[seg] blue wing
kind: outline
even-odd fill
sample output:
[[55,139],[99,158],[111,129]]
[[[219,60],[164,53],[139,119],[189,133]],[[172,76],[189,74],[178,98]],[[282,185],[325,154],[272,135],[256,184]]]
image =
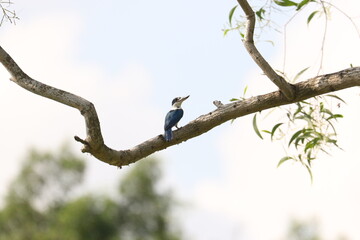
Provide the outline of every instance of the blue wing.
[[183,109],[179,108],[181,109],[177,109],[169,111],[165,118],[164,130],[168,130],[175,126],[180,120],[183,116],[184,112]]

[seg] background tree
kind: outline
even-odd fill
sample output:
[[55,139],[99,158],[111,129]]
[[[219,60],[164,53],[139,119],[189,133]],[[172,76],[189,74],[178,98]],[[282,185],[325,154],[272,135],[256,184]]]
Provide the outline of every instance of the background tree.
[[[251,121],[245,123],[242,121],[236,124],[238,129],[234,127],[231,129],[233,133],[231,134],[233,136],[225,138],[228,140],[224,142],[221,145],[227,145],[228,147],[227,152],[230,152],[231,150],[238,150],[238,151],[232,151],[237,153],[232,155],[232,159],[227,155],[220,155],[216,157],[213,155],[211,157],[206,157],[206,154],[203,159],[195,157],[195,159],[191,159],[192,157],[196,156],[196,154],[205,154],[208,153],[208,156],[210,151],[202,151],[201,147],[198,146],[196,150],[195,145],[198,145],[197,143],[199,141],[204,143],[204,141],[208,144],[206,141],[210,140],[212,138],[212,142],[215,143],[216,139],[213,138],[218,135],[225,135],[227,131],[223,131],[225,129],[231,127],[227,124],[218,129],[221,131],[216,131],[213,134],[205,135],[194,142],[191,141],[186,143],[186,146],[180,145],[180,148],[176,148],[172,150],[179,152],[179,150],[186,152],[186,146],[187,146],[193,149],[192,152],[188,153],[190,159],[184,158],[180,154],[176,154],[173,156],[180,161],[176,161],[176,164],[184,166],[188,170],[189,162],[192,166],[201,165],[201,170],[198,171],[191,171],[195,173],[192,179],[186,178],[187,181],[191,181],[191,186],[189,186],[189,189],[197,187],[199,180],[201,181],[203,175],[213,170],[208,170],[218,166],[213,164],[214,162],[206,161],[207,158],[217,160],[221,165],[230,159],[233,162],[239,163],[239,167],[235,170],[234,165],[230,165],[234,169],[233,176],[237,174],[240,175],[243,170],[244,172],[250,173],[254,178],[258,178],[258,181],[263,181],[263,184],[256,185],[257,179],[247,178],[252,180],[240,180],[238,178],[231,178],[232,181],[225,182],[222,185],[226,186],[233,191],[235,188],[237,191],[234,192],[243,192],[243,188],[236,186],[236,184],[230,184],[235,182],[241,182],[245,185],[249,186],[249,183],[252,189],[258,189],[258,191],[266,192],[267,188],[270,189],[269,185],[275,186],[274,185],[278,186],[280,188],[284,185],[280,184],[284,182],[290,182],[293,180],[301,180],[302,178],[295,177],[294,176],[284,177],[284,174],[281,173],[292,173],[291,165],[287,165],[286,168],[273,171],[274,163],[271,159],[268,159],[271,156],[272,158],[276,153],[276,150],[267,148],[266,154],[265,151],[261,151],[263,154],[255,154],[260,151],[255,151],[260,148],[266,147],[267,144],[264,144],[262,146],[256,145],[252,147],[248,143],[250,138],[252,137],[241,133],[241,130],[246,129],[251,127]],[[261,71],[258,71],[255,77],[244,77],[249,75],[246,72],[248,68],[241,68],[243,65],[249,66],[245,62],[246,54],[240,54],[245,57],[243,58],[238,55],[239,52],[238,50],[241,49],[237,44],[241,44],[240,41],[234,43],[229,43],[228,39],[225,40],[221,37],[221,33],[219,31],[221,26],[216,26],[215,22],[217,21],[221,25],[225,20],[229,9],[230,10],[234,3],[228,3],[228,5],[223,3],[226,9],[210,12],[210,11],[198,11],[194,9],[192,13],[196,12],[197,17],[201,14],[204,14],[205,17],[209,19],[218,19],[216,21],[211,21],[211,24],[207,24],[206,27],[203,29],[200,27],[197,28],[198,31],[196,31],[199,37],[198,38],[190,34],[180,34],[184,32],[187,33],[187,29],[175,27],[174,28],[168,27],[168,28],[163,28],[162,32],[167,33],[168,30],[172,29],[174,33],[175,28],[179,32],[179,35],[186,36],[189,39],[188,45],[183,45],[183,47],[178,49],[184,49],[184,47],[192,46],[191,51],[187,53],[193,53],[195,55],[200,52],[197,52],[197,43],[199,43],[198,39],[202,39],[204,44],[207,43],[207,40],[204,37],[200,38],[201,35],[206,32],[211,32],[217,35],[221,41],[217,41],[217,44],[212,45],[211,48],[202,48],[207,50],[207,53],[212,54],[212,49],[214,49],[214,46],[223,46],[221,45],[221,41],[225,43],[224,45],[227,45],[232,47],[227,48],[226,54],[222,55],[225,56],[224,58],[216,57],[216,59],[212,58],[213,63],[218,63],[219,69],[225,69],[220,66],[231,66],[231,68],[236,69],[236,71],[231,71],[232,74],[227,74],[224,70],[223,74],[213,75],[217,77],[211,78],[212,81],[209,81],[207,77],[203,78],[200,76],[203,73],[209,75],[210,72],[213,73],[213,70],[217,71],[215,66],[209,68],[206,64],[199,64],[198,66],[197,63],[193,65],[194,68],[183,68],[184,72],[187,72],[187,78],[183,80],[187,81],[186,87],[193,91],[193,86],[196,85],[215,85],[219,87],[219,90],[216,91],[211,91],[211,94],[208,91],[202,91],[207,94],[207,96],[199,100],[199,105],[197,101],[192,100],[192,103],[186,106],[186,114],[185,117],[188,117],[191,112],[189,111],[196,112],[196,114],[194,114],[189,119],[195,119],[199,115],[203,113],[201,111],[205,111],[203,110],[207,104],[210,105],[213,99],[212,97],[217,95],[219,93],[221,97],[217,97],[225,103],[230,97],[237,97],[239,95],[237,94],[240,91],[238,87],[234,87],[229,88],[229,86],[238,86],[243,82],[248,81],[254,81],[255,83],[256,79],[259,76],[259,79],[263,79],[266,82],[266,79],[260,78]],[[25,71],[32,72],[31,75],[41,73],[43,66],[41,61],[42,59],[52,59],[51,57],[53,56],[47,57],[48,55],[44,56],[41,52],[46,51],[47,53],[51,49],[47,48],[44,49],[41,45],[45,47],[47,42],[52,43],[53,42],[51,38],[49,39],[44,36],[47,31],[52,32],[49,28],[43,28],[40,26],[48,20],[46,14],[41,13],[42,16],[39,20],[42,20],[32,28],[30,32],[36,32],[37,34],[30,34],[28,36],[39,36],[38,41],[40,44],[35,44],[32,47],[31,44],[26,45],[26,43],[31,43],[31,41],[23,41],[23,36],[25,36],[24,31],[18,31],[18,26],[15,27],[8,27],[16,30],[6,31],[6,29],[1,32],[6,33],[6,34],[3,34],[4,40],[2,45],[15,59],[17,59]],[[108,102],[111,107],[109,107],[106,115],[109,116],[113,120],[115,119],[116,122],[111,127],[109,127],[110,124],[106,120],[104,121],[103,119],[102,124],[106,124],[101,126],[107,127],[108,133],[111,131],[111,133],[116,136],[112,136],[113,143],[108,142],[116,146],[119,145],[127,145],[126,142],[128,138],[131,138],[133,134],[128,135],[122,134],[135,132],[131,129],[129,131],[114,131],[116,127],[121,126],[128,125],[123,123],[122,120],[116,121],[116,119],[122,119],[123,115],[126,114],[126,117],[129,117],[131,120],[133,117],[130,110],[130,113],[122,110],[121,108],[118,108],[120,101],[113,101],[113,98],[110,98],[110,102],[107,97],[102,98],[103,103]],[[80,66],[72,62],[71,59],[76,60],[76,57],[80,55],[74,56],[73,54],[68,55],[66,59],[67,62],[71,63],[69,65],[72,65],[74,69],[61,68],[65,74],[61,75],[62,77],[60,77],[57,74],[51,74],[52,70],[49,69],[53,69],[49,66],[54,65],[52,61],[48,61],[44,66],[47,66],[44,70],[48,72],[48,77],[37,77],[40,79],[47,81],[54,76],[54,79],[59,79],[55,81],[53,81],[54,83],[52,84],[57,85],[56,82],[59,80],[59,84],[62,84],[62,81],[64,79],[64,82],[81,82],[82,86],[87,86],[83,88],[79,87],[79,89],[86,90],[88,85],[86,84],[86,78],[89,75],[83,73],[81,70],[79,74],[73,74],[76,71],[82,69],[83,65]],[[3,81],[2,83],[10,88],[14,89],[20,93],[19,95],[20,98],[21,94],[24,94],[26,97],[25,99],[31,100],[39,100],[41,105],[41,101],[51,107],[58,108],[59,111],[57,112],[62,113],[62,109],[66,108],[60,104],[55,104],[52,101],[48,101],[42,98],[35,97],[25,91],[21,92],[22,89],[17,89],[19,87],[7,81]],[[217,201],[225,207],[228,206],[229,212],[233,212],[230,208],[237,209],[241,207],[239,203],[238,206],[234,206],[234,204],[232,206],[228,200],[230,200],[230,198],[234,200],[233,195],[220,192],[220,194],[216,194],[214,196],[223,196],[223,201]],[[101,74],[97,78],[97,83],[100,83],[97,86],[98,88],[96,93],[102,92],[102,94],[107,94],[107,85],[109,83],[107,77]],[[159,101],[159,104],[155,105],[158,109],[165,109],[164,113],[167,109],[167,103],[164,108],[159,108],[163,102],[168,102],[167,100],[176,95],[168,92],[169,96],[164,97],[162,94],[156,94],[157,101]],[[63,53],[70,51],[75,54],[83,54],[85,51],[77,52],[77,50],[80,50],[82,45],[83,46],[87,44],[72,45],[74,47],[69,49],[65,43],[64,48],[61,48]],[[289,188],[292,196],[295,198],[298,196],[299,199],[302,199],[308,196],[307,193],[301,194],[300,188],[294,186],[292,189]],[[116,21],[116,25],[120,27],[129,26],[133,27],[133,29],[126,28],[128,33],[132,32],[134,30],[133,33],[143,33],[143,31],[138,31],[139,28],[135,27],[127,22],[118,22]],[[108,44],[101,44],[101,41],[98,41],[98,44],[93,44],[92,48],[97,50],[97,53],[101,52],[103,54],[109,54],[109,56],[114,56],[120,57],[120,55],[114,54],[104,51],[102,48],[97,48],[97,46],[104,46]],[[298,212],[304,209],[304,206],[316,206],[315,202],[311,204],[303,204],[301,203],[296,206],[296,201],[284,201],[284,204],[291,202],[293,203],[293,209],[297,209]],[[103,21],[101,22],[99,21],[99,25],[97,27],[92,26],[92,24],[86,24],[88,27],[87,28],[91,28],[93,34],[98,29],[104,28],[101,26],[99,27],[99,25],[106,25],[115,21],[108,21],[108,22]],[[342,161],[342,158],[337,164],[339,170],[346,171],[349,170],[349,173],[352,171],[354,172],[354,168],[346,169],[346,161]],[[79,126],[77,125],[72,125],[72,118],[66,118],[66,121],[64,116],[66,116],[66,112],[70,112],[73,113],[73,111],[69,109],[69,110],[64,112],[64,116],[59,116],[59,119],[64,122],[72,125],[72,129],[74,129],[74,126]],[[46,125],[46,121],[44,119],[38,119],[38,122],[43,124],[44,127],[41,128],[33,128],[36,131],[40,133],[49,132],[42,129],[48,128],[48,125]],[[160,119],[159,122],[152,122],[151,126],[155,127],[151,129],[159,129],[155,131],[159,131],[154,133],[152,132],[153,136],[156,136],[158,133],[161,133],[161,126],[159,128],[156,127],[158,123],[162,121],[162,114],[156,114],[161,116],[158,119]],[[27,101],[24,101],[21,105],[18,105],[18,107],[14,107],[14,111],[21,113],[26,112],[26,109],[23,111],[19,109],[23,109],[23,106],[29,106]],[[168,13],[169,18],[166,18],[167,19],[175,20],[175,18],[172,18],[170,16],[179,16],[180,14],[175,14],[180,12],[187,12],[187,9],[184,8],[183,11],[172,11],[172,13],[168,13],[169,11],[163,11]],[[126,36],[121,36],[123,34],[123,31],[116,31],[114,33],[117,33],[117,37],[119,34],[122,39],[133,39],[134,36],[132,34],[126,34]],[[94,99],[91,94],[83,94],[90,98],[89,99],[93,100],[97,107],[100,107],[99,100],[96,97],[98,95],[94,94]],[[101,60],[95,56],[90,60],[90,57],[86,59],[92,61],[95,65],[99,66],[105,62],[101,62]],[[121,45],[122,41],[119,41],[116,44],[110,47],[118,52],[121,51]],[[153,25],[155,27],[155,24],[148,24],[154,22],[152,16],[146,15],[145,19],[148,19],[149,21],[146,21],[147,25],[144,26],[150,26]],[[255,204],[256,199],[264,199],[262,197],[258,197],[252,193],[245,194],[246,191],[244,191],[244,194],[253,199]],[[13,142],[23,143],[22,138],[15,139],[16,141],[8,140],[6,144],[3,144],[4,147],[5,145],[12,145]],[[156,48],[154,47],[153,51],[150,52],[154,52],[163,48],[161,45],[163,39],[157,39],[159,43]],[[24,21],[19,24],[21,27],[22,25],[32,25],[33,21],[28,21],[24,17]],[[134,19],[132,16],[126,19],[133,19],[134,20],[136,19],[138,22],[144,19],[143,14],[139,14],[138,17]],[[204,23],[200,21],[201,18],[197,18],[193,22],[194,24],[191,24],[190,27],[198,26],[202,24],[196,25],[196,23]],[[321,171],[327,170],[327,168],[323,168],[324,165],[326,165],[326,162],[319,163],[318,170],[321,169]],[[107,59],[113,59],[108,61],[109,65],[116,65],[118,63],[116,60],[113,60],[114,58],[107,58]],[[280,194],[276,196],[271,196],[276,199],[286,199],[286,196],[284,198],[282,196],[287,194]],[[269,181],[264,181],[267,178],[263,176],[270,176],[270,174],[269,175],[266,174],[270,172],[276,172],[276,175],[271,175],[271,178],[268,178]],[[152,136],[152,135],[146,135],[143,131],[136,131],[139,133],[135,134],[138,136]],[[159,84],[154,88],[152,90],[157,93],[162,91],[162,88],[158,88]],[[274,184],[275,181],[273,180],[278,179],[279,177],[283,179],[288,179],[280,183],[278,182]],[[122,93],[124,89],[117,88],[112,91],[117,93]],[[144,99],[140,97],[141,95],[136,95],[136,93],[132,92],[133,94],[130,97],[136,97],[137,99]],[[298,62],[288,62],[288,67],[290,63],[293,66],[300,66]],[[169,171],[179,172],[180,174],[181,170],[184,170],[179,168],[174,169],[169,169]],[[142,41],[141,34],[136,35],[136,41]],[[336,182],[338,178],[335,175],[339,172],[333,173],[332,179]],[[69,11],[71,7],[73,11],[77,8],[72,8],[74,5],[71,4],[67,6],[65,5],[65,8],[69,8]],[[220,14],[216,14],[218,16],[215,18],[211,17],[212,14],[209,13],[220,12]],[[340,65],[332,68],[333,70],[327,72],[340,70]],[[71,20],[67,22],[67,29],[71,29]],[[244,198],[239,198],[235,200],[237,203],[243,202]],[[113,8],[113,12],[124,10],[122,8]],[[35,55],[28,55],[27,49],[31,49],[34,50],[31,53]],[[207,150],[213,150],[219,148],[220,150],[223,146],[217,146],[212,149],[207,148]],[[268,127],[264,128],[262,124],[259,125],[260,132],[261,129],[272,129]],[[328,197],[328,199],[323,202],[330,202],[331,200],[334,202],[334,198]],[[218,198],[207,198],[207,201],[216,201]],[[30,59],[34,65],[31,64],[26,64],[26,59]],[[12,129],[12,136],[16,135],[14,133],[19,131],[17,129]],[[89,34],[85,38],[83,37],[81,39],[91,39],[93,38]],[[125,45],[131,50],[133,45],[131,43]],[[236,83],[233,85],[229,84],[228,80],[236,79],[232,81]],[[110,168],[105,164],[101,167],[115,170],[116,168]],[[264,222],[266,216],[258,218],[260,220],[259,225],[261,224],[261,219]],[[12,40],[12,43],[6,42],[6,39],[8,35],[10,40]],[[103,66],[102,70],[106,70],[104,72],[108,72],[109,68]],[[162,5],[159,4],[161,1],[158,1],[158,9],[162,9]],[[173,21],[165,21],[163,23],[167,22],[169,27]],[[237,14],[243,14],[240,8],[237,11]],[[35,115],[31,117],[34,120],[40,117]],[[243,146],[246,145],[246,150],[248,150],[247,153],[240,151],[245,150]],[[256,168],[250,168],[251,166],[249,166],[251,164],[257,165]],[[99,17],[98,20],[109,19],[104,17]],[[232,62],[228,64],[225,64],[228,58]],[[245,218],[246,223],[246,216],[243,215],[238,217],[243,219]],[[183,76],[181,74],[173,77],[181,78]],[[357,125],[354,121],[349,121],[352,122],[353,126],[356,127]],[[26,128],[28,125],[23,129],[25,134],[28,132]],[[269,163],[270,165],[267,165],[267,168],[263,168],[264,164]],[[233,39],[242,39],[234,34],[235,36]],[[118,113],[120,116],[117,118],[113,114]],[[273,49],[270,45],[266,45],[268,49]],[[224,84],[219,85],[219,82],[217,80],[221,80],[222,83],[224,82]],[[27,13],[26,8],[22,8],[24,13]],[[134,47],[134,49],[139,49],[139,44]],[[237,61],[238,58],[242,59],[240,61],[244,60],[244,62],[239,62]],[[186,5],[188,2],[182,2],[182,6]],[[33,66],[38,66],[38,69],[32,69]],[[111,36],[112,34],[110,31],[106,36]],[[144,44],[144,46],[149,46],[149,42],[146,41],[147,44]],[[123,78],[118,78],[116,80],[121,80],[119,82],[122,82]],[[349,114],[353,120],[355,115]],[[59,126],[68,126],[66,124],[59,124]],[[157,59],[158,63],[162,63],[162,60]],[[145,52],[140,53],[140,51],[135,50],[140,55]],[[356,91],[351,92],[356,94],[357,89],[351,89]],[[117,109],[116,112],[111,112],[112,109]],[[62,43],[58,44],[58,47],[63,46]],[[220,86],[224,86],[223,90],[220,90]],[[104,109],[102,109],[102,116],[104,116]],[[260,172],[258,170],[261,170],[261,168],[266,172]],[[279,211],[286,209],[286,208],[279,208]],[[70,130],[70,135],[71,131],[78,132],[78,130]],[[219,170],[217,172],[223,171],[223,169],[218,168]],[[268,201],[268,206],[271,205],[271,201]],[[58,26],[59,29],[64,29],[55,24],[54,26]],[[81,75],[81,78],[75,79],[73,77],[79,77]],[[3,103],[9,103],[9,101],[2,101]],[[15,126],[10,123],[8,127]],[[267,135],[261,132],[261,134],[265,137]],[[218,1],[216,6],[221,6]],[[346,67],[351,64],[341,65]],[[268,212],[264,207],[263,212]],[[93,71],[89,71],[90,74],[93,75]],[[10,102],[16,104],[16,100]],[[131,128],[130,126],[134,126],[129,124],[127,128]],[[106,135],[106,139],[109,139],[109,135]],[[211,106],[209,110],[206,110],[206,112],[211,111]],[[112,72],[118,73],[116,69]],[[336,48],[340,48],[340,45],[337,45]],[[71,89],[64,86],[64,89]],[[339,194],[346,197],[346,194]],[[16,34],[11,34],[11,32],[16,32]],[[81,129],[81,124],[77,129]],[[3,165],[11,161],[4,162]],[[342,179],[346,179],[346,176],[342,177]],[[217,184],[212,184],[214,188]],[[112,1],[115,7],[115,1]],[[145,4],[146,1],[140,1]],[[306,17],[304,18],[304,23],[306,21]],[[341,30],[337,32],[344,33]],[[307,37],[307,34],[301,35]],[[4,114],[3,117],[6,117],[7,114]],[[259,114],[257,120],[260,120]],[[37,28],[42,30],[36,31]],[[55,55],[53,60],[58,56]],[[82,5],[84,1],[80,1]],[[77,21],[73,25],[76,26]],[[80,29],[72,29],[76,31]],[[350,134],[346,136],[354,136]],[[183,184],[182,179],[179,182],[181,181],[181,184]],[[64,15],[61,14],[64,20]],[[182,19],[177,21],[182,22]],[[94,52],[88,51],[91,54]],[[85,81],[80,80],[85,78]],[[114,86],[114,85],[109,84],[109,86]],[[353,155],[353,157],[358,156],[358,155]],[[307,184],[300,183],[306,186]],[[331,212],[331,209],[326,212]],[[353,1],[354,4],[358,2]],[[94,11],[100,13],[101,11]],[[338,38],[333,37],[334,40]],[[296,46],[303,46],[303,45],[296,45]],[[278,156],[276,158],[280,158],[281,156]],[[98,36],[96,33],[93,35]],[[234,72],[238,72],[238,73],[233,74]],[[43,138],[45,141],[48,139]],[[250,3],[256,3],[252,1]],[[197,9],[203,9],[202,7]],[[258,9],[254,8],[254,11]],[[65,9],[64,12],[68,12]],[[302,24],[306,26],[306,23]],[[87,50],[91,50],[88,47]],[[36,57],[33,60],[32,57]],[[199,63],[203,63],[201,60]],[[159,78],[156,75],[155,78]],[[302,79],[308,79],[303,77]],[[76,87],[74,91],[77,91]],[[231,94],[228,94],[230,90]],[[128,102],[128,98],[125,101]],[[6,104],[10,106],[14,105]],[[23,126],[22,123],[19,126]],[[30,142],[32,142],[30,136]],[[36,139],[35,135],[33,139]],[[41,142],[36,140],[35,142]],[[101,181],[101,178],[97,179]],[[346,204],[349,209],[349,205]],[[248,209],[250,206],[246,206]],[[265,214],[271,216],[271,214]],[[281,214],[277,215],[277,218]],[[206,5],[207,10],[208,5]],[[133,8],[138,13],[135,8]],[[180,24],[181,27],[183,23]],[[110,40],[110,38],[105,38]],[[249,61],[251,66],[251,61]],[[162,64],[157,64],[157,65],[162,65]],[[301,66],[301,68],[306,66]],[[54,71],[54,73],[59,73]],[[6,77],[2,79],[7,79]],[[156,79],[156,84],[158,79]],[[357,112],[355,108],[355,113]],[[329,185],[331,185],[330,180]],[[270,210],[271,208],[266,208]],[[341,219],[341,217],[336,219]],[[269,220],[269,225],[271,224]],[[41,34],[42,31],[44,34]],[[17,37],[14,38],[14,35]],[[41,41],[42,38],[44,41]],[[307,46],[304,46],[305,49]],[[57,68],[57,65],[54,66]],[[197,73],[197,76],[194,73]],[[194,81],[195,78],[197,81]],[[190,82],[193,81],[193,84]],[[259,86],[262,85],[259,83]],[[197,91],[195,88],[194,91]],[[348,119],[345,119],[346,122]],[[349,131],[349,128],[346,129]],[[349,218],[346,220],[349,221]],[[37,12],[41,12],[41,10]],[[311,25],[313,21],[311,21]],[[153,37],[149,35],[149,37]],[[163,72],[161,70],[159,72]],[[197,94],[199,99],[199,95]],[[85,136],[85,132],[83,136]],[[144,137],[140,137],[140,139]],[[287,191],[283,191],[287,193]],[[205,204],[201,206],[205,206]],[[357,45],[353,46],[356,47]],[[265,53],[268,54],[269,52]],[[174,57],[175,60],[176,56]],[[20,131],[21,134],[23,133]],[[215,180],[216,182],[218,179]],[[277,228],[278,226],[274,227]],[[32,10],[29,11],[32,12]],[[131,15],[131,14],[125,16]],[[215,14],[212,15],[215,16]],[[163,30],[166,29],[166,31]],[[277,41],[276,43],[278,45]],[[156,49],[158,47],[159,49]],[[196,56],[199,57],[199,55]],[[245,71],[242,71],[244,69]],[[216,84],[213,83],[216,82]],[[167,84],[164,84],[166,86]],[[349,93],[350,91],[347,91]],[[194,96],[194,94],[191,95]],[[17,97],[14,97],[16,99]],[[4,124],[1,125],[4,126]],[[149,127],[146,127],[148,129]],[[147,139],[147,137],[144,138]],[[356,147],[353,148],[356,149]],[[254,155],[251,155],[253,153]],[[245,158],[243,156],[246,156]],[[328,174],[331,175],[331,173]]]
[[[326,238],[321,235],[319,223],[316,219],[305,220],[303,220],[294,219],[289,222],[289,227],[286,236],[282,239],[287,240],[321,240]],[[333,239],[340,240],[344,240],[349,239],[344,235],[342,234],[338,236],[333,236],[332,235]]]
[[318,224],[315,222],[317,221],[312,220],[308,222],[305,222],[297,220],[294,220],[290,222],[290,224],[287,235],[284,239],[291,240],[319,240],[323,239],[319,236]]
[[180,239],[181,234],[172,220],[171,213],[175,205],[175,201],[169,190],[159,191],[158,184],[161,178],[161,172],[158,161],[151,159],[138,165],[130,171],[119,185],[119,193],[116,198],[91,194],[74,197],[71,193],[81,184],[86,168],[84,160],[76,156],[66,147],[62,147],[58,152],[54,153],[31,150],[23,163],[20,173],[9,188],[4,207],[0,211],[0,239],[37,239],[41,240],[52,239],[67,239],[71,240],[90,239],[140,239],[173,240]]

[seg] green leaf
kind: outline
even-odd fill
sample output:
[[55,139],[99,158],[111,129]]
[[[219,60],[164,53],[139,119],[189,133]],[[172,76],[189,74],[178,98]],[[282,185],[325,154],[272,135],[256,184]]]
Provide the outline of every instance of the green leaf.
[[264,16],[265,10],[262,8],[259,9],[259,10],[255,12],[255,13],[259,19],[260,21],[264,19],[263,14]]
[[313,125],[313,120],[315,120],[311,117],[312,116],[303,112],[300,112],[303,114],[295,118],[296,119],[303,120],[307,122],[310,127],[314,126]]
[[238,6],[237,4],[236,6],[235,6],[230,10],[229,15],[229,21],[230,27],[232,25],[232,21],[233,15],[235,11]]
[[333,114],[333,115],[327,118],[326,120],[328,121],[332,119],[343,118],[343,115],[341,114]]
[[321,110],[320,108],[320,112],[327,114],[331,116],[335,115],[330,111],[330,110],[326,108],[322,108]]
[[299,137],[299,135],[303,133],[303,129],[301,130],[300,130],[295,133],[294,133],[289,142],[288,146],[290,146],[293,141]]
[[277,1],[279,0],[274,0],[275,4],[276,4],[280,6],[287,7],[296,6],[297,8],[298,4],[297,3],[289,0],[283,0]]
[[303,129],[298,131],[294,134],[293,135],[290,140],[288,146],[290,146],[293,141],[296,148],[298,147],[300,141],[302,145],[303,144],[306,138],[307,140],[310,136],[311,138],[313,133],[314,135],[314,129],[308,128],[310,129]]
[[306,165],[305,165],[310,176],[311,182],[312,184],[313,182],[313,176],[310,166]]
[[273,140],[273,138],[275,131],[284,123],[280,123],[276,124],[272,129],[271,134],[271,140]]
[[335,137],[337,135],[336,130],[334,126],[331,121],[327,120],[327,121],[333,130]]
[[240,100],[236,98],[233,98],[229,100],[233,102],[233,101],[237,101]]
[[310,2],[312,1],[310,0],[304,0],[300,2],[297,6],[296,11],[298,11],[304,6]]
[[306,71],[311,67],[308,67],[301,70],[301,71],[297,73],[293,80],[294,82]]
[[309,105],[312,105],[312,103],[305,101],[301,101],[301,103]]
[[278,163],[277,167],[278,167],[286,161],[290,160],[291,159],[295,160],[293,159],[295,158],[288,156],[284,156],[286,157],[281,158],[279,162]]
[[347,104],[343,99],[336,95],[332,94],[327,94],[329,95],[324,95],[326,96],[335,98],[340,101],[344,103],[345,104]]
[[245,97],[245,95],[248,89],[248,85],[246,85],[243,92],[243,96]]
[[303,144],[305,139],[305,137],[303,136],[299,137],[294,141],[294,143],[296,150],[299,144],[300,141],[302,145]]
[[257,119],[257,114],[254,114],[253,121],[253,126],[254,130],[258,136],[262,139],[263,139],[262,135],[261,135],[259,130],[257,126],[257,122],[256,117]]
[[307,20],[307,24],[311,23],[310,22],[317,13],[319,13],[319,11],[315,11],[313,12],[309,15]]
[[306,143],[308,144],[305,145],[304,152],[307,152],[307,150],[315,148],[316,145],[317,147],[319,140],[320,142],[320,138],[314,138],[314,139]]
[[328,138],[327,137],[326,142],[331,143],[337,146],[337,140]]
[[303,107],[300,103],[301,102],[297,102],[297,104],[296,102],[297,108],[295,112],[292,117],[292,119],[294,119],[296,115],[300,113],[302,111]]
[[310,167],[311,165],[311,161],[317,159],[314,157],[312,157],[312,151],[309,151],[307,154],[307,161],[309,165]]

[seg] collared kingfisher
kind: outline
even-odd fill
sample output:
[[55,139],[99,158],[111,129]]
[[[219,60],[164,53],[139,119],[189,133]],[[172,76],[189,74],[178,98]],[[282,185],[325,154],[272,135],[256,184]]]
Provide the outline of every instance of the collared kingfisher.
[[177,97],[173,99],[172,104],[172,108],[167,114],[165,118],[164,131],[165,129],[164,137],[167,142],[171,141],[173,137],[172,128],[172,127],[176,126],[174,127],[178,128],[177,124],[183,116],[184,112],[182,108],[181,109],[181,104],[191,95],[184,97]]

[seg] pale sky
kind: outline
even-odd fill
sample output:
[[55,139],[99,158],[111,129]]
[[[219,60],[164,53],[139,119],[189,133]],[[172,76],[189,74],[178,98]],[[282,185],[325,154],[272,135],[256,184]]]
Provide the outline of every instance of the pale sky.
[[[224,38],[221,31],[227,20],[228,12],[237,1],[173,1],[157,0],[152,2],[140,0],[126,1],[111,0],[101,1],[38,1],[14,0],[14,7],[20,19],[15,26],[7,24],[0,28],[0,44],[30,76],[40,81],[82,96],[95,103],[106,143],[115,149],[125,149],[162,133],[164,116],[169,109],[173,97],[191,95],[183,105],[185,113],[180,126],[214,109],[213,100],[227,101],[241,95],[245,85],[249,85],[248,97],[276,89],[264,76],[244,50],[239,35],[233,32]],[[335,239],[339,236],[345,236],[349,239],[360,239],[360,176],[359,139],[360,130],[359,87],[339,92],[348,104],[335,109],[346,116],[337,123],[340,146],[345,150],[333,149],[332,156],[320,155],[313,168],[314,180],[312,185],[305,169],[298,164],[289,162],[276,169],[277,162],[285,154],[281,144],[259,139],[252,130],[251,116],[236,120],[233,124],[227,123],[197,138],[167,149],[153,156],[162,159],[165,177],[164,184],[172,187],[179,198],[186,203],[179,220],[188,239],[201,240],[216,239],[245,240],[282,239],[292,219],[309,220],[316,219],[324,239]],[[25,91],[8,80],[8,72],[0,68],[0,87],[2,122],[0,126],[2,153],[0,176],[0,196],[4,195],[6,186],[19,168],[20,160],[30,146],[40,149],[57,149],[61,143],[68,142],[75,151],[80,152],[81,146],[72,140],[74,135],[84,136],[84,121],[78,111]],[[322,21],[306,25],[306,14],[300,15],[288,26],[286,71],[293,75],[307,66],[313,66],[303,77],[313,77],[318,69],[322,29]],[[360,38],[347,18],[333,10],[327,36],[323,73],[329,73],[360,64]],[[113,191],[118,179],[126,172],[127,168],[121,170],[103,163],[86,154],[89,167],[85,189],[108,193]],[[260,42],[259,47],[274,68],[283,70],[283,36],[277,33],[267,35],[276,45]],[[332,1],[337,4],[360,24],[360,3],[354,0],[342,1]],[[266,119],[259,123],[271,127],[271,122]]]

